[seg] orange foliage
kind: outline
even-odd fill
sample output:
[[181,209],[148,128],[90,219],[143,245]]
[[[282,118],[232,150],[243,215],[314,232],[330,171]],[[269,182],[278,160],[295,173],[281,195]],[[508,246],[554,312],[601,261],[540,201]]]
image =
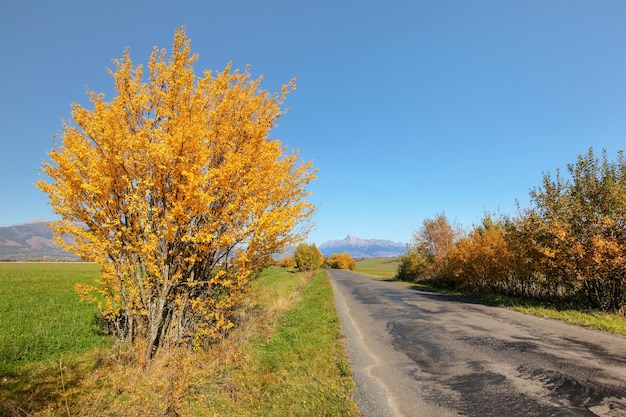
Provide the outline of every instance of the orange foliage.
[[338,269],[346,269],[353,270],[356,268],[356,264],[349,253],[345,253],[343,254],[333,254],[327,258],[325,263],[329,268]]
[[285,257],[276,261],[275,264],[280,267],[285,268],[295,268],[296,264],[295,260],[293,256],[289,257]]
[[448,254],[463,233],[458,223],[451,224],[443,212],[438,214],[432,219],[424,219],[421,226],[413,235],[413,240],[409,245],[405,254],[400,257],[400,262],[396,274],[397,279],[409,281],[429,280],[433,279],[442,283],[447,272]]
[[476,228],[465,237],[460,239],[448,254],[448,263],[447,267],[449,276],[454,282],[457,287],[470,290],[490,290],[508,280],[510,261],[511,257],[505,237],[505,231],[501,224],[495,223],[488,216],[483,222],[483,227]]
[[[282,143],[267,136],[282,112],[281,107],[287,95],[296,88],[292,81],[276,95],[259,88],[260,79],[252,80],[249,73],[226,68],[221,72],[205,71],[201,77],[194,76],[193,65],[198,56],[190,52],[190,42],[183,29],[177,29],[169,61],[164,50],[154,49],[149,60],[146,82],[142,65],[134,66],[127,51],[116,63],[116,71],[109,70],[115,82],[116,97],[107,102],[102,94],[90,93],[93,110],[73,104],[73,124],[67,122],[60,137],[60,145],[49,153],[51,161],[42,167],[50,182],[40,181],[37,186],[48,194],[54,211],[63,218],[54,225],[58,242],[78,256],[103,265],[103,277],[97,286],[78,288],[81,295],[97,303],[119,337],[142,347],[145,361],[149,362],[158,347],[214,339],[233,325],[229,317],[248,289],[249,276],[270,263],[272,254],[302,239],[307,232],[306,221],[313,211],[305,187],[315,177],[310,163],[302,162],[297,153],[286,154]],[[64,235],[72,236],[71,244],[59,238]]]
[[616,162],[609,162],[604,151],[601,162],[594,154],[592,149],[585,155],[580,155],[576,163],[567,166],[572,179],[563,179],[557,172],[554,178],[545,173],[542,187],[533,191],[530,195],[535,206],[524,213],[523,231],[526,237],[533,242],[541,269],[551,280],[578,290],[590,306],[610,310],[626,310],[626,160],[620,151]]
[[566,166],[571,178],[563,178],[557,169],[556,175],[544,174],[542,186],[531,192],[531,206],[520,213],[518,218],[511,220],[504,217],[496,220],[487,215],[482,224],[460,239],[458,229],[450,224],[442,213],[434,219],[427,219],[416,233],[407,253],[401,257],[397,276],[402,279],[430,279],[437,285],[452,285],[458,288],[580,303],[582,307],[626,313],[626,158],[620,150],[616,161],[609,161],[605,150],[600,160],[590,148],[587,154],[578,156],[577,162]]

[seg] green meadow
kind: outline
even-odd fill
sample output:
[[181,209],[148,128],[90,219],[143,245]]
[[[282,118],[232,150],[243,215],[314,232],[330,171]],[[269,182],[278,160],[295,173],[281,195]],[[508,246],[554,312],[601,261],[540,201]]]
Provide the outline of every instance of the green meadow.
[[100,274],[100,266],[84,263],[1,263],[0,268],[0,399],[0,416],[148,415],[211,416],[219,415],[255,416],[357,416],[358,410],[350,395],[354,386],[327,275],[323,272],[303,273],[284,268],[268,268],[253,283],[253,289],[237,318],[238,325],[220,342],[205,349],[179,350],[158,357],[148,373],[128,360],[130,355],[101,332],[97,325],[96,312],[92,306],[81,303],[73,288],[77,282],[90,282]]
[[392,258],[380,258],[369,258],[358,260],[356,263],[356,267],[355,272],[381,279],[392,279],[395,277],[397,269],[400,263],[399,258],[396,257]]
[[75,283],[89,283],[100,274],[100,266],[88,263],[0,263],[0,353],[0,375],[9,375],[27,366],[46,361],[57,363],[65,356],[70,356],[102,345],[107,340],[96,326],[96,310],[90,305],[81,303],[74,289]]

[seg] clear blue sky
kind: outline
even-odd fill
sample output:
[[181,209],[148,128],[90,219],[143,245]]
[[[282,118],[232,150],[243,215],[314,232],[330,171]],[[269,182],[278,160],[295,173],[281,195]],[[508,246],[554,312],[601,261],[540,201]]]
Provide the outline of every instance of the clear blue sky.
[[626,1],[620,0],[436,0],[327,0],[302,2],[291,0],[191,1],[187,0],[33,1],[4,1],[0,7],[0,39],[3,47],[0,71],[0,121],[3,149],[0,155],[0,226],[53,217],[45,196],[33,186],[63,118],[70,118],[70,102],[87,103],[86,88],[112,96],[112,81],[105,69],[129,47],[135,63],[145,63],[153,45],[170,49],[175,28],[185,24],[194,52],[201,54],[195,69],[222,69],[230,61],[240,69],[249,63],[253,76],[264,75],[263,87],[274,92],[295,75],[299,89],[286,100],[291,110],[272,133],[319,168],[318,180],[310,187],[314,204],[320,205],[309,241],[318,243],[351,235],[408,242],[424,220],[442,211],[466,227],[479,222],[485,210],[515,215],[515,200],[527,205],[529,189],[540,185],[542,172],[562,168],[590,147],[607,149],[612,160],[626,137]]

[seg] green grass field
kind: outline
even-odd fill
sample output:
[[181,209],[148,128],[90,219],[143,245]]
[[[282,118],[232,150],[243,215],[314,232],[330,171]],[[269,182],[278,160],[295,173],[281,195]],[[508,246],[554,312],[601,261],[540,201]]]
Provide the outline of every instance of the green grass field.
[[75,284],[81,282],[92,282],[95,277],[99,276],[100,269],[98,265],[86,263],[0,263],[0,352],[0,375],[9,375],[26,366],[43,361],[59,362],[62,357],[82,352],[102,345],[106,339],[94,325],[95,311],[91,305],[81,303],[74,289]]
[[384,279],[392,279],[395,275],[398,267],[400,263],[399,258],[369,258],[360,260],[356,262],[356,267],[355,271],[372,277]]
[[253,289],[233,331],[223,341],[203,350],[180,349],[157,358],[147,374],[140,365],[129,362],[122,348],[111,343],[94,324],[95,311],[91,305],[80,303],[73,287],[76,282],[89,282],[101,272],[97,265],[80,263],[6,263],[0,265],[0,292],[3,302],[0,307],[0,416],[147,415],[211,416],[219,415],[264,416],[357,416],[358,410],[350,395],[354,386],[336,315],[331,287],[326,273],[308,274],[280,268],[270,268],[253,282]]

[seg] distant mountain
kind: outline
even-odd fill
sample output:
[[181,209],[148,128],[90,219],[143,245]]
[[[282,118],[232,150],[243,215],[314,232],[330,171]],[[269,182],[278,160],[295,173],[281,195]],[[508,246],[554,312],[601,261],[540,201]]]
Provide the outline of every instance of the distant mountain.
[[78,258],[69,253],[64,251],[61,247],[55,244],[49,220],[40,220],[32,222],[6,227],[0,227],[0,260],[22,261],[27,260],[42,260],[63,261],[78,260]]
[[349,235],[342,240],[333,240],[322,243],[318,248],[325,257],[335,253],[348,253],[354,258],[365,258],[388,257],[398,256],[406,252],[407,244],[387,240],[371,239],[363,239]]
[[[34,260],[69,261],[75,261],[79,259],[55,244],[49,220],[39,220],[33,222],[5,227],[0,227],[0,261],[5,260],[15,261]],[[371,239],[363,239],[349,235],[344,240],[333,240],[322,243],[319,248],[324,257],[336,253],[348,253],[354,258],[394,257],[406,253],[407,244],[387,240]]]

